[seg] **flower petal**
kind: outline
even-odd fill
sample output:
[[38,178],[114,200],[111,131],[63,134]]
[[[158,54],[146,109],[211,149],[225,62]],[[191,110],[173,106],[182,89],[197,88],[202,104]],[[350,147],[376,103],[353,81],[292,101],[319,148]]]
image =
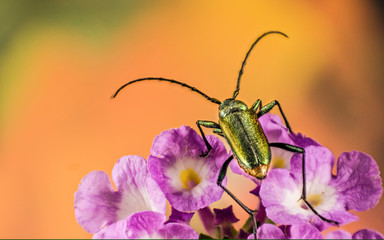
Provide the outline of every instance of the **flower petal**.
[[126,233],[126,220],[124,219],[108,225],[107,225],[99,231],[93,235],[93,239],[125,239],[127,238]]
[[211,210],[209,206],[207,207],[205,207],[198,210],[198,214],[201,221],[207,233],[211,235],[215,235],[217,232],[217,227],[213,225],[214,217],[214,215]]
[[298,201],[301,195],[301,191],[300,186],[296,183],[294,179],[290,174],[289,170],[285,169],[272,169],[264,180],[261,186],[260,191],[260,196],[262,203],[266,209],[267,216],[274,222],[281,224],[291,224],[295,223],[299,221],[305,221],[307,214],[305,210],[298,206]]
[[289,137],[290,133],[287,127],[284,125],[280,116],[275,114],[267,113],[260,117],[259,121],[264,131],[269,142],[275,142],[292,143],[292,141]]
[[[326,148],[311,145],[305,149],[306,153],[305,157],[306,191],[307,200],[311,203],[311,199],[317,199],[317,206],[312,205],[316,210],[320,214],[324,217],[331,220],[336,221],[340,224],[346,224],[358,220],[358,217],[347,211],[345,207],[345,196],[335,187],[334,178],[332,175],[332,170],[334,163],[334,158],[332,153]],[[302,158],[298,153],[292,157],[291,164],[291,172],[299,185],[302,186]],[[318,229],[323,230],[331,225],[321,220],[317,217],[311,220]]]
[[117,187],[118,191],[114,190],[107,174],[103,172],[93,171],[83,178],[78,190],[75,194],[75,215],[80,225],[88,232],[94,233],[100,230],[103,226],[112,224],[127,217],[134,212],[151,210],[159,212],[164,214],[166,203],[165,197],[156,183],[148,173],[146,160],[138,156],[124,156],[115,165],[112,174]]
[[[180,211],[194,211],[207,206],[221,198],[223,191],[217,184],[218,175],[221,167],[224,162],[229,156],[222,142],[217,138],[213,136],[207,136],[208,141],[212,147],[212,149],[207,157],[200,157],[201,153],[207,149],[202,138],[192,129],[184,125],[178,129],[172,129],[163,132],[155,138],[148,161],[149,169],[152,177],[159,185],[168,200],[173,207]],[[222,182],[225,186],[226,179]]]
[[180,223],[189,224],[191,220],[195,213],[193,212],[183,212],[179,211],[176,209],[172,207],[172,211],[170,216],[166,223],[173,223],[171,222]]
[[[236,239],[247,239],[250,235],[249,233],[245,231],[241,228],[240,229],[237,236],[236,235]],[[254,239],[254,237],[252,233],[251,236],[252,234],[252,239]]]
[[132,213],[140,211],[153,211],[165,214],[166,200],[163,193],[155,181],[150,176],[147,168],[147,164],[145,159],[139,156],[124,156],[118,160],[113,169],[112,176],[117,187],[122,197],[121,203],[119,205],[118,218],[119,220],[124,219]]
[[[264,224],[262,224],[257,230],[257,239],[287,239],[282,230],[277,226],[272,224],[266,223]],[[248,237],[248,239],[254,239],[254,234],[250,234]]]
[[108,176],[105,172],[97,171],[93,171],[85,176],[82,180],[77,192],[75,194],[75,215],[78,222],[87,232],[94,233],[98,231],[106,224],[114,222],[117,220],[117,214],[118,208],[117,204],[121,201],[121,193],[114,191],[114,190]]
[[196,231],[189,226],[184,224],[178,223],[169,223],[164,225],[166,236],[165,234],[165,239],[197,239],[200,237],[199,236]]
[[[263,223],[265,222],[266,218],[267,217],[265,208],[261,201],[260,201],[257,213],[256,213],[255,217],[258,222]],[[257,186],[256,188],[249,192],[260,198],[260,190],[261,186]]]
[[354,151],[352,152],[346,152],[341,154],[338,160],[337,167],[337,176],[335,182],[336,189],[341,192],[345,198],[345,201],[347,209],[352,209],[358,211],[365,211],[377,205],[383,193],[382,181],[377,163],[372,157],[365,153]]
[[126,221],[127,225],[126,226],[126,232],[127,238],[132,239],[132,238],[137,239],[159,238],[163,238],[165,234],[161,229],[166,219],[164,214],[157,213],[155,212],[148,211],[142,212],[135,213],[128,217]]
[[[312,212],[300,198],[302,193],[302,157],[298,154],[292,158],[290,172],[285,169],[272,169],[260,187],[260,195],[263,204],[266,208],[267,216],[273,221],[279,224],[294,224],[300,222],[310,222],[320,230],[327,228],[330,224],[322,220]],[[356,216],[348,212],[345,208],[343,196],[337,192],[332,183],[331,167],[333,162],[333,156],[326,148],[313,146],[309,146],[306,150],[306,198],[316,210],[319,214],[328,219],[344,224],[357,220]]]
[[330,232],[330,233],[326,235],[326,239],[352,239],[352,235],[348,232],[344,230],[335,230],[337,231]]
[[163,225],[165,219],[165,215],[160,213],[149,211],[144,211],[142,212],[138,212],[131,215],[125,219],[119,221],[113,224],[107,226],[93,236],[93,238],[109,239],[118,238],[139,239],[160,238],[164,238],[164,232],[159,231]]
[[[330,150],[324,147],[312,146],[308,146],[310,147],[305,148],[305,166],[306,182],[312,182],[316,177],[322,183],[327,184],[330,182],[332,175],[332,170],[334,163],[334,157]],[[296,154],[292,157],[291,164],[291,172],[302,185],[302,154]]]
[[322,239],[322,236],[318,229],[312,225],[308,223],[302,223],[298,224],[295,224],[291,226],[290,231],[291,236],[289,237],[292,239]]
[[319,143],[312,139],[308,137],[307,137],[301,133],[293,133],[289,135],[291,136],[290,137],[293,145],[303,147],[301,148],[306,148],[310,146],[321,146]]
[[384,239],[384,236],[378,232],[373,230],[367,229],[363,229],[358,231],[352,235],[352,239]]
[[[204,142],[201,137],[193,129],[188,126],[182,126],[178,128],[171,129],[164,131],[154,139],[151,150],[151,155],[156,157],[163,158],[167,161],[168,164],[172,164],[177,160],[173,157],[192,156],[199,156],[203,151],[206,152],[207,150]],[[188,147],[188,151],[186,151],[185,147]],[[167,156],[167,158],[164,157]]]
[[[285,125],[282,121],[282,118],[278,115],[268,113],[264,115],[259,118],[260,123],[268,140],[268,142],[273,143],[277,142],[290,144],[295,145],[291,138],[293,134],[289,132],[288,128]],[[293,154],[293,153],[282,149],[276,148],[271,148],[271,157],[270,169],[277,168],[285,168],[290,169],[290,160]],[[261,183],[256,182],[259,186]]]
[[241,168],[237,160],[235,159],[230,162],[230,167],[233,173],[244,176],[245,177],[251,180],[257,185],[261,185],[262,181],[247,173]]
[[239,219],[234,215],[232,205],[230,205],[230,206],[226,208],[220,209],[215,208],[213,209],[215,216],[214,220],[213,225],[228,224],[234,223],[239,221]]
[[94,235],[94,238],[112,239],[116,238],[137,239],[183,239],[197,239],[198,235],[192,228],[187,225],[179,223],[174,223],[164,224],[165,219],[165,215],[160,213],[149,211],[145,211],[131,214],[127,219],[121,220],[102,229],[101,231]]

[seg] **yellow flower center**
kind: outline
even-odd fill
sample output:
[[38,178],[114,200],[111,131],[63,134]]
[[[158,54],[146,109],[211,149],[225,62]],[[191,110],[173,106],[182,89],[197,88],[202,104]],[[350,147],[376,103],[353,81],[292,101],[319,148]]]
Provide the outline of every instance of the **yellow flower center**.
[[180,180],[182,184],[184,189],[190,190],[199,184],[201,181],[200,177],[198,175],[192,168],[190,168],[183,170],[180,174]]
[[283,158],[279,157],[275,157],[272,159],[273,167],[271,168],[284,168],[285,164],[285,161],[287,161]]
[[[307,196],[307,200],[314,208],[322,203],[322,195],[320,194],[312,194],[314,195],[309,195]],[[307,210],[309,209],[305,203],[303,201],[301,205],[302,208]]]

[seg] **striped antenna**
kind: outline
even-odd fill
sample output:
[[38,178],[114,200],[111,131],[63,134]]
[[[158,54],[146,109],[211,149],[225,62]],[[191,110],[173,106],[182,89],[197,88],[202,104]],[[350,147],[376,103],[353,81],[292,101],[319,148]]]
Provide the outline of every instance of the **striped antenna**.
[[235,99],[239,93],[240,87],[240,80],[242,76],[244,67],[245,67],[247,59],[249,56],[252,50],[257,43],[264,37],[270,34],[274,34],[274,33],[283,35],[283,36],[288,38],[289,37],[285,34],[279,31],[270,31],[263,34],[254,42],[249,50],[246,55],[245,58],[242,63],[241,69],[240,69],[238,77],[236,90],[234,91],[232,99]]
[[113,98],[115,98],[119,92],[127,86],[134,83],[144,81],[163,81],[172,83],[177,84],[190,89],[191,90],[198,93],[208,100],[212,102],[220,105],[221,103],[218,99],[209,97],[204,93],[194,87],[191,86],[185,83],[177,81],[172,79],[168,79],[159,77],[149,77],[145,78],[142,78],[131,81],[125,84],[118,89],[112,97]]

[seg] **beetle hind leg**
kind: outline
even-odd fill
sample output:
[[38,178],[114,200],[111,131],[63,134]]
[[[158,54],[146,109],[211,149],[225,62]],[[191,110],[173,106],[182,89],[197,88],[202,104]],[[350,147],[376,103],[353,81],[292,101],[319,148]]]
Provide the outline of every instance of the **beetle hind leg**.
[[304,148],[299,147],[284,143],[270,143],[270,147],[275,147],[292,152],[297,153],[301,153],[302,155],[302,175],[303,185],[301,198],[298,200],[302,199],[309,209],[322,220],[331,224],[338,225],[339,225],[339,223],[335,221],[328,219],[324,217],[319,213],[316,210],[307,200],[306,197],[306,181],[305,162],[305,152]]
[[252,221],[252,225],[253,229],[254,239],[257,239],[257,234],[256,236],[257,229],[257,225],[254,214],[254,213],[258,211],[252,210],[243,203],[231,192],[224,186],[223,187],[222,182],[226,175],[227,169],[232,159],[233,161],[233,155],[231,155],[224,163],[221,168],[217,182],[218,186],[220,186],[235,202],[249,214]]

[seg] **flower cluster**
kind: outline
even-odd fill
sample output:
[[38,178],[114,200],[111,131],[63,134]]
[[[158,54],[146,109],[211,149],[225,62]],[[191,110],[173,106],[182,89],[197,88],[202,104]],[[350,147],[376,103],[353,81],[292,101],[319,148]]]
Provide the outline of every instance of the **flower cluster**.
[[[240,229],[235,229],[233,223],[240,221],[232,211],[232,207],[211,210],[210,204],[221,199],[224,190],[216,184],[221,167],[231,154],[217,137],[206,136],[212,148],[208,156],[201,158],[201,153],[207,151],[204,141],[194,130],[186,126],[165,131],[155,138],[151,149],[151,153],[147,160],[138,156],[125,156],[118,160],[112,171],[112,177],[116,190],[105,172],[93,171],[83,178],[75,195],[75,215],[78,222],[87,232],[92,233],[94,238],[139,238],[194,239],[199,238],[278,239],[320,239],[324,238],[355,239],[384,239],[382,235],[374,230],[362,229],[352,235],[340,229],[323,236],[322,231],[332,226],[331,221],[343,225],[359,219],[348,210],[363,211],[372,208],[379,202],[383,189],[379,169],[374,159],[367,154],[355,151],[342,153],[337,160],[337,175],[331,173],[336,160],[329,150],[315,141],[300,134],[290,133],[277,115],[266,114],[259,119],[269,142],[280,142],[300,147],[305,150],[306,201],[317,211],[316,215],[302,199],[303,179],[302,154],[289,152],[271,147],[272,153],[271,169],[265,179],[260,181],[244,172],[234,159],[230,165],[233,172],[249,178],[255,182],[254,198],[260,198],[260,205],[254,215],[258,224],[257,236],[254,236],[251,222],[248,218]],[[188,224],[196,212],[205,229],[205,233],[198,233]],[[166,203],[167,199],[172,208],[170,216],[166,216]],[[226,186],[226,177],[221,185]]]

